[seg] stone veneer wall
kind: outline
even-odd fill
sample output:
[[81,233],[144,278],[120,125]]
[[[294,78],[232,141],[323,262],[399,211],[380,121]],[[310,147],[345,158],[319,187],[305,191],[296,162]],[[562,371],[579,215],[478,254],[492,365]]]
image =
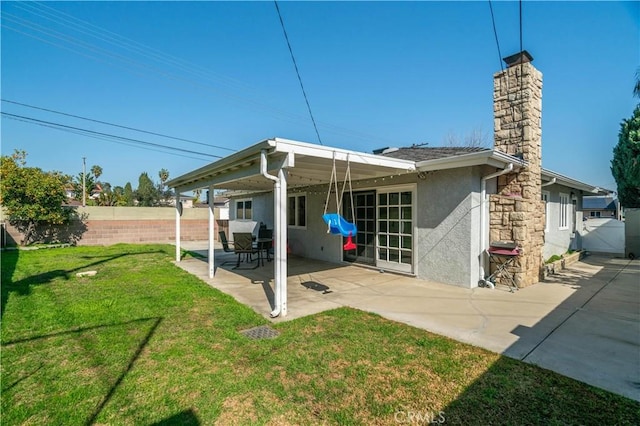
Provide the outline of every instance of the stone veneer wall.
[[525,287],[541,280],[543,268],[543,256],[545,217],[544,203],[541,199],[541,130],[542,74],[529,62],[512,66],[494,75],[494,149],[526,160],[527,166],[498,178],[498,193],[490,195],[490,241],[513,241],[523,250],[516,260],[511,270],[519,287]]

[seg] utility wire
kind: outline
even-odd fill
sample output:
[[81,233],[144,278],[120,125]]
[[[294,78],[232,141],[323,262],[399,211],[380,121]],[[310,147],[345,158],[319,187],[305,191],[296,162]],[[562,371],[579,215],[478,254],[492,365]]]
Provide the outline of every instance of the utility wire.
[[523,34],[522,15],[522,0],[520,0],[519,3],[519,36],[520,48],[520,52],[522,52],[523,48]]
[[323,145],[318,130],[308,99],[299,71],[289,40],[277,1],[278,0],[274,0],[274,4],[276,8],[284,35],[293,63],[302,92],[313,124],[320,145]]
[[[61,32],[49,27],[3,11],[2,27],[34,39],[72,52],[90,59],[118,67],[147,79],[165,78],[176,83],[185,83],[200,91],[204,90],[227,98],[256,110],[262,111],[291,123],[303,123],[304,117],[275,107],[271,101],[262,101],[254,98],[256,90],[252,90],[251,96],[237,93],[238,89],[248,90],[252,89],[247,84],[233,78],[219,74],[192,63],[83,20],[39,2],[13,2],[13,6],[33,15],[52,22],[66,30]],[[321,126],[331,133],[369,141],[376,140],[385,143],[391,143],[389,139],[318,121],[311,115],[315,130],[320,141],[318,126]],[[89,38],[93,38],[108,44],[120,50],[106,49],[98,44],[89,42]],[[283,30],[297,71],[297,65],[284,26]],[[175,73],[170,70],[162,69],[157,65],[165,65],[176,68],[181,73]],[[311,109],[298,72],[298,77],[310,114]],[[73,36],[72,32],[82,33],[84,40]],[[128,50],[127,57],[119,52]],[[21,31],[10,23],[22,27]],[[281,25],[283,21],[280,15]]]
[[500,49],[495,20],[492,4],[491,0],[488,0],[488,2],[490,10],[492,22],[494,35],[497,47],[497,49],[499,57],[499,62],[501,70],[502,71],[504,71],[502,56]]
[[19,115],[3,112],[0,113],[1,114],[9,118],[13,118],[32,123],[60,129],[67,129],[86,134],[117,139],[147,146],[157,147],[169,150],[215,158],[222,158],[221,156],[183,149],[151,142],[100,132],[95,131],[48,121],[36,119],[36,118]]
[[149,131],[134,128],[98,120],[80,116],[72,114],[31,105],[6,99],[0,99],[1,101],[30,108],[53,113],[97,123],[111,126],[134,131],[162,137],[190,143],[210,147],[232,151],[236,151],[231,148],[198,142],[187,139],[171,136]]
[[106,141],[149,151],[158,152],[165,154],[186,158],[202,161],[203,159],[201,158],[164,151],[163,150],[146,147],[142,147],[128,142],[119,141],[115,139],[108,137],[96,135],[88,134],[82,131],[78,131],[70,129],[61,128],[54,125],[50,125],[41,123],[37,123],[26,120],[20,118],[10,117],[6,117],[8,118],[17,121],[23,122],[28,124],[37,125],[44,127],[66,132],[69,133]]
[[43,18],[62,25],[66,28],[70,27],[81,33],[83,33],[100,40],[132,52],[137,56],[143,56],[181,68],[187,72],[193,74],[199,74],[205,78],[210,80],[219,79],[221,84],[243,87],[247,89],[253,89],[242,82],[231,77],[216,73],[203,67],[180,58],[161,51],[150,46],[137,41],[73,16],[39,2],[34,2],[23,3],[23,2],[16,5],[26,11]]

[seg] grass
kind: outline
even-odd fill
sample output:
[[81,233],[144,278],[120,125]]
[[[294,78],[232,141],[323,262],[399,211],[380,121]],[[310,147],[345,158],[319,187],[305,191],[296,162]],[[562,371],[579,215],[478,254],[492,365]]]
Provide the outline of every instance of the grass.
[[[275,325],[281,336],[268,340],[250,340],[238,331],[268,323],[261,316],[171,264],[175,247],[160,245],[119,245],[108,247],[78,247],[2,253],[2,385],[1,404],[3,425],[95,424],[108,425],[197,424],[382,424],[442,422],[446,424],[640,424],[640,404],[548,371],[367,313],[345,308]],[[77,271],[98,270],[95,277],[76,277]]]

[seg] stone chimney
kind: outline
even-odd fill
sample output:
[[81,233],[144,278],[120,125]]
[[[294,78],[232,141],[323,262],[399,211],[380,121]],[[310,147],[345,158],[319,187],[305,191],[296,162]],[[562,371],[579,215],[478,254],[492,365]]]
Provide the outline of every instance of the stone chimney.
[[503,59],[508,67],[504,70],[494,74],[494,149],[524,160],[525,166],[515,172],[498,177],[498,192],[490,196],[490,241],[508,241],[516,243],[522,251],[511,270],[518,286],[524,287],[540,281],[543,267],[542,251],[544,243],[545,209],[541,197],[541,131],[542,75],[532,64],[532,57],[526,50]]

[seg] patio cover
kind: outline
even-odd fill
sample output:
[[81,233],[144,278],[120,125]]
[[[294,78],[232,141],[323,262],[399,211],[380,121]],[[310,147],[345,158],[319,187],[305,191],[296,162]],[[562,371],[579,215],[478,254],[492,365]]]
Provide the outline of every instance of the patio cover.
[[[343,176],[348,163],[352,180],[372,179],[412,172],[416,170],[414,161],[390,158],[376,155],[277,138],[265,140],[220,160],[168,181],[167,185],[175,190],[177,198],[183,192],[206,188],[209,190],[209,275],[212,279],[215,273],[213,200],[214,188],[235,191],[274,191],[274,254],[275,308],[271,314],[273,317],[287,314],[287,292],[286,288],[287,272],[287,188],[297,188],[330,183],[334,159],[338,176]],[[180,261],[180,205],[176,202],[176,261]]]

